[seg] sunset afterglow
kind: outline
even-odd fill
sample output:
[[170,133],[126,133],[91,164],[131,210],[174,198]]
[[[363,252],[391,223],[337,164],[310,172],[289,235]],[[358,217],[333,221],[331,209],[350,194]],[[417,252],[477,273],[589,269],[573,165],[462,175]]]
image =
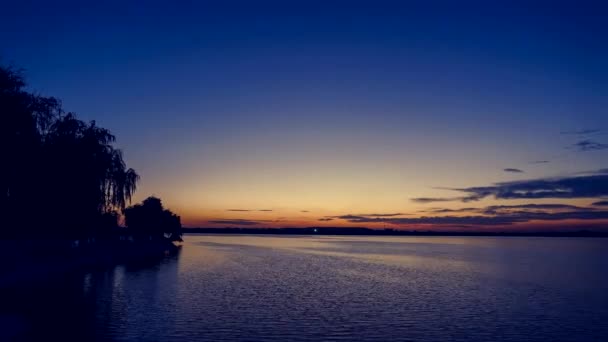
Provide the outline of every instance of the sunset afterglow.
[[[453,4],[440,7],[410,3],[397,6],[322,5],[299,6],[242,4],[238,8],[197,2],[169,9],[120,4],[121,10],[93,6],[77,9],[67,6],[46,9],[29,30],[11,36],[4,34],[3,59],[17,61],[27,69],[32,90],[61,97],[64,107],[111,130],[130,165],[142,176],[134,199],[135,203],[151,195],[160,196],[166,206],[179,213],[186,227],[271,227],[350,226],[421,230],[603,229],[608,219],[608,138],[606,45],[601,15],[583,10],[521,3],[488,8],[486,15],[477,15],[478,5]],[[104,20],[110,26],[83,25],[77,30],[49,23],[73,16],[83,23]],[[21,15],[32,15],[43,10],[22,5],[14,10]],[[38,36],[36,45],[19,35]]]

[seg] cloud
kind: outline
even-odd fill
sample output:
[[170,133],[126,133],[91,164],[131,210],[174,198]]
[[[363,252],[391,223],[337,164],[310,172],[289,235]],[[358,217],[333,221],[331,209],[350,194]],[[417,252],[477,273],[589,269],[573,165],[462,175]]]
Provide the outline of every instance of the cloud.
[[516,205],[499,205],[489,206],[485,209],[510,209],[517,208],[522,209],[520,208],[529,209],[558,209],[581,210],[586,210],[590,208],[588,208],[571,205],[563,204],[520,204]]
[[321,218],[317,220],[319,221],[332,221],[335,219],[327,217],[325,218]]
[[241,219],[222,219],[218,220],[210,220],[207,222],[214,224],[236,225],[243,225],[248,226],[252,225],[256,225],[269,221],[264,221]]
[[592,208],[588,208],[558,204],[523,204],[525,205],[501,206],[490,206],[481,208],[446,209],[449,211],[465,211],[465,209],[471,209],[477,214],[464,216],[424,216],[416,218],[376,217],[371,217],[352,215],[346,215],[338,216],[337,218],[353,223],[382,223],[400,225],[425,224],[434,225],[445,225],[454,226],[458,225],[475,226],[486,226],[509,225],[534,221],[586,220],[593,220],[608,219],[608,211],[599,211]]
[[351,214],[332,216],[325,216],[324,219],[343,219],[347,220],[351,218],[358,217],[372,217],[376,218],[387,217],[393,217],[397,216],[408,215],[409,214],[397,213],[374,213],[372,214]]
[[443,213],[462,212],[476,212],[480,210],[479,208],[461,208],[457,209],[441,208],[431,208],[433,209],[419,211],[421,212],[434,213]]
[[596,209],[564,204],[522,204],[518,205],[495,205],[482,208],[469,207],[456,209],[446,208],[434,208],[427,210],[419,211],[422,212],[438,214],[445,213],[454,213],[458,212],[471,213],[494,215],[498,213],[503,213],[512,211],[517,209],[536,210],[565,211],[563,210],[574,211],[583,211],[594,210]]
[[575,176],[590,176],[597,175],[608,174],[608,169],[599,169],[597,170],[576,172],[569,175],[570,176],[574,177]]
[[234,212],[250,212],[254,211],[265,212],[271,212],[274,210],[266,209],[257,210],[247,209],[228,209],[225,211]]
[[608,196],[608,175],[599,174],[585,176],[561,178],[555,179],[540,179],[498,183],[493,186],[463,188],[454,190],[463,192],[468,195],[459,199],[464,202],[479,200],[486,197],[492,196],[496,199],[530,199],[553,198],[588,198]]
[[[350,214],[344,215],[343,215],[331,217],[334,218],[345,220],[353,220],[358,219],[364,217],[364,216],[355,215]],[[374,220],[379,220],[379,218],[371,218]]]
[[454,201],[466,202],[477,201],[487,197],[492,197],[496,199],[534,199],[557,198],[596,198],[608,196],[608,169],[600,169],[594,173],[582,176],[576,176],[561,178],[549,178],[497,183],[491,186],[482,186],[463,188],[452,188],[451,190],[462,192],[465,196],[440,198],[415,198],[411,200],[420,203],[424,203]]
[[410,200],[417,203],[426,204],[424,203],[443,202],[452,201],[460,199],[458,197],[446,198],[433,198],[425,197],[421,197],[419,198],[414,198]]
[[537,212],[541,211],[548,210],[552,212],[561,211],[592,211],[596,208],[589,208],[576,206],[572,205],[562,204],[523,204],[519,205],[498,205],[488,206],[478,211],[484,214],[491,215],[509,213],[516,209],[521,209],[530,210],[527,212]]
[[578,138],[585,138],[573,144],[570,148],[576,149],[576,150],[584,152],[589,151],[595,151],[608,149],[608,144],[602,143],[589,139],[592,136],[603,131],[599,129],[580,129],[582,130],[562,131],[561,134],[570,135],[575,135],[580,137]]
[[592,203],[592,205],[597,206],[608,206],[608,200],[601,200],[603,201],[599,201]]
[[539,164],[550,163],[550,161],[548,160],[536,160],[538,161],[533,161],[529,163],[531,164]]
[[598,133],[602,130],[599,129],[581,129],[583,130],[578,130],[564,131],[560,132],[560,134],[569,135],[586,135]]
[[594,151],[608,149],[608,144],[599,143],[595,141],[587,139],[586,140],[582,140],[574,144],[573,147],[580,151],[586,152],[587,151]]
[[357,216],[361,216],[380,217],[389,217],[398,216],[407,215],[409,214],[399,213],[383,213],[377,214],[379,213],[374,213],[372,214],[357,214]]
[[345,215],[343,219],[351,223],[384,223],[400,225],[405,224],[422,224],[445,225],[496,225],[508,225],[514,223],[514,219],[510,218],[483,216],[439,216],[412,218],[389,218],[367,217],[349,215]]
[[301,210],[302,213],[307,213],[310,211],[306,210]]
[[506,172],[517,173],[521,173],[525,172],[521,170],[516,168],[506,168],[502,170]]
[[[411,201],[422,204],[438,202],[444,202],[457,201],[468,202],[475,201],[481,199],[474,195],[473,195],[468,196],[449,197],[427,198],[412,198]],[[461,189],[460,189],[449,189],[447,190],[462,191]]]

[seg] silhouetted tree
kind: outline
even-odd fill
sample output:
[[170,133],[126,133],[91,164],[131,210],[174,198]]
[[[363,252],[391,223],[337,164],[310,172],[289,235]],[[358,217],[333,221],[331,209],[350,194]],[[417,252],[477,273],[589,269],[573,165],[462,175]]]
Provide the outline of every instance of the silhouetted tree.
[[98,127],[94,121],[87,123],[77,119],[73,113],[64,113],[59,100],[29,93],[25,89],[25,83],[20,71],[0,66],[0,133],[1,139],[0,146],[4,162],[0,172],[2,218],[9,230],[15,231],[17,227],[24,227],[30,232],[39,228],[38,233],[62,234],[75,237],[89,235],[112,225],[111,220],[117,221],[117,212],[124,210],[135,190],[139,177],[134,170],[126,167],[121,151],[113,147],[115,137],[108,130]]
[[2,210],[2,219],[6,224],[5,234],[14,232],[20,219],[27,222],[33,215],[26,215],[29,197],[33,192],[39,182],[36,176],[36,169],[39,165],[34,162],[40,154],[41,142],[36,120],[38,116],[36,98],[23,90],[25,83],[20,72],[13,69],[0,67],[0,146],[3,163],[0,172],[2,191],[2,201],[0,210]]
[[169,210],[163,208],[161,200],[159,198],[151,196],[146,199],[140,204],[129,207],[125,210],[125,222],[128,228],[132,230],[134,234],[141,236],[149,236],[155,239],[161,239],[166,238],[172,241],[181,241],[181,222],[180,217],[176,215]]

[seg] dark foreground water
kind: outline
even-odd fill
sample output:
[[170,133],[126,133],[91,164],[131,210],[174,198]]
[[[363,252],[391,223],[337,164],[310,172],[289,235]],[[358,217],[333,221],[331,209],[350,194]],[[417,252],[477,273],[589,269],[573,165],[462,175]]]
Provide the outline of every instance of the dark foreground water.
[[154,262],[81,272],[3,292],[0,310],[1,339],[15,338],[38,340],[140,340],[211,341],[241,340],[298,341],[302,340],[505,341],[608,341],[608,239],[474,237],[454,238],[241,236],[188,235],[180,255]]

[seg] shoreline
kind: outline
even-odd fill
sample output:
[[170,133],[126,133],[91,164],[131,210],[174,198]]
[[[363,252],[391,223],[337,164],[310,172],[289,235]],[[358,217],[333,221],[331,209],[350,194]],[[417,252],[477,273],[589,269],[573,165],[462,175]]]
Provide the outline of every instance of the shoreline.
[[59,240],[48,241],[31,239],[11,239],[9,240],[0,240],[0,258],[10,261],[4,263],[4,267],[0,269],[0,289],[10,288],[42,279],[88,268],[109,267],[127,263],[156,259],[161,259],[168,256],[177,254],[182,247],[168,241],[142,242],[135,243],[125,242],[110,242],[104,241],[75,248],[65,248],[65,241]]
[[189,234],[256,235],[316,235],[361,236],[378,236],[429,237],[436,236],[473,237],[477,236],[482,237],[574,237],[597,238],[608,238],[608,231],[594,231],[586,230],[555,232],[545,232],[541,231],[529,232],[464,232],[460,231],[456,232],[442,231],[403,231],[392,229],[378,229],[351,227],[337,228],[339,227],[308,227],[306,228],[183,228],[182,233]]

